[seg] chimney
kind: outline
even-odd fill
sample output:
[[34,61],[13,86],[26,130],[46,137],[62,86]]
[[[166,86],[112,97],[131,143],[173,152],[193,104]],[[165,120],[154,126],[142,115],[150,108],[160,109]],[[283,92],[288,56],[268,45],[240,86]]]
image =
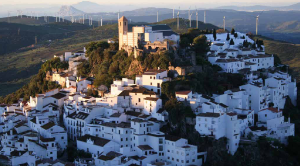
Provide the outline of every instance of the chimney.
[[288,123],[290,123],[290,116],[288,119]]

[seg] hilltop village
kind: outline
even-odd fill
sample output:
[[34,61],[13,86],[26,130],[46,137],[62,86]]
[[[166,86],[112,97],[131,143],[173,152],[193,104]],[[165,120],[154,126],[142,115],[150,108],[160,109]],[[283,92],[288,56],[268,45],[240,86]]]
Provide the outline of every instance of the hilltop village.
[[[74,165],[78,166],[97,165],[101,166],[105,165],[126,166],[136,165],[149,166],[163,165],[167,166],[202,165],[206,162],[208,152],[192,144],[187,139],[163,132],[162,127],[170,122],[170,113],[165,108],[162,96],[163,84],[171,81],[175,78],[186,73],[171,66],[167,69],[155,68],[146,70],[140,75],[136,75],[134,79],[130,78],[115,79],[109,88],[104,85],[94,86],[95,78],[78,76],[77,66],[90,57],[86,57],[87,49],[73,53],[68,52],[60,56],[54,56],[62,62],[68,63],[68,70],[55,70],[47,72],[46,79],[59,85],[63,88],[55,88],[42,94],[37,94],[26,101],[21,98],[16,104],[0,104],[0,115],[1,149],[0,154],[1,162],[12,166],[23,165],[37,166],[52,165]],[[289,121],[289,117],[284,117],[282,111],[288,97],[295,106],[297,99],[297,90],[296,83],[288,73],[276,69],[274,62],[274,56],[266,54],[263,43],[254,41],[246,34],[235,32],[228,33],[206,34],[206,41],[209,45],[209,50],[206,55],[207,62],[219,66],[222,73],[241,73],[246,79],[246,84],[242,85],[237,88],[227,90],[222,94],[214,94],[210,96],[187,90],[174,91],[175,100],[189,105],[195,117],[189,122],[201,136],[216,139],[227,137],[227,153],[234,154],[242,143],[255,141],[261,136],[276,140],[284,144],[288,144],[287,137],[295,135],[295,125]],[[121,17],[118,22],[119,32],[119,50],[124,50],[136,58],[145,53],[156,53],[179,48],[180,35],[171,30],[167,25],[150,25],[133,27],[130,33],[128,29],[128,21],[125,17]],[[83,155],[75,158],[74,162],[67,162],[62,159],[66,154],[66,150],[70,145]],[[90,90],[97,91],[97,96],[87,95]],[[173,71],[177,72],[173,78],[168,74]],[[108,43],[116,42],[109,39]]]

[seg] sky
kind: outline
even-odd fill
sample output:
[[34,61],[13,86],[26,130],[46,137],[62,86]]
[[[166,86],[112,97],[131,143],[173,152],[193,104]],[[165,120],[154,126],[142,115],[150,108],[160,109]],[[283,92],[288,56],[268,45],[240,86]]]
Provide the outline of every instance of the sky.
[[[259,0],[250,0],[252,1],[246,0],[239,0],[241,1],[233,0],[222,0],[222,5],[226,4],[231,5],[239,5],[237,4],[243,5],[247,5],[260,4],[272,6],[281,5],[288,5],[299,2],[299,0],[284,0],[286,1],[278,0],[263,0],[265,1]],[[58,5],[68,4],[68,5],[77,3],[82,1],[84,0],[0,0],[0,5],[11,4],[60,4]],[[156,3],[161,3],[161,0],[150,0],[152,1],[146,0],[109,0],[109,4],[140,4],[151,3],[151,4]],[[202,0],[202,2],[198,0],[164,0],[164,3],[169,4],[171,3],[176,4],[184,3],[197,4],[204,4]],[[220,0],[208,0],[210,1],[205,1],[205,4],[212,4],[216,5],[220,4]],[[108,1],[100,0],[89,0],[89,1],[98,3],[99,4],[108,4],[108,3],[105,3]]]

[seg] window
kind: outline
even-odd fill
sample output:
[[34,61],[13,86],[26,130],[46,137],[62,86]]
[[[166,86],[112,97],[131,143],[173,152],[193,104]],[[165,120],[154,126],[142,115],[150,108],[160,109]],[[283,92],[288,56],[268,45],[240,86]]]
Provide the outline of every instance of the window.
[[163,146],[161,144],[159,147],[159,151],[163,151]]
[[163,144],[163,138],[159,138],[159,144]]
[[141,99],[139,97],[138,101],[141,102]]

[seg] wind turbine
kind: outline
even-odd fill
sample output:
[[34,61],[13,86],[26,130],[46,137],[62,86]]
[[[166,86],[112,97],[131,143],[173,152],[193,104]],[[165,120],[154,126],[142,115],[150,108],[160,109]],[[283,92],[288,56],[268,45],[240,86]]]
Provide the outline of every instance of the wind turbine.
[[190,8],[189,6],[188,17],[189,21],[191,19],[190,16]]
[[173,6],[173,20],[175,17],[175,10]]
[[258,28],[259,18],[259,14],[256,18],[256,35],[258,35]]
[[206,11],[204,11],[204,23],[206,23]]
[[8,23],[10,23],[10,11],[8,11],[8,18],[7,16],[8,20]]
[[177,17],[177,30],[179,30],[179,12],[178,10]]
[[189,17],[190,17],[189,21],[190,19],[190,29],[192,26],[191,21],[192,21],[191,17],[192,19],[192,14],[194,13],[191,13]]
[[225,15],[223,18],[223,28],[225,32]]
[[196,27],[198,30],[198,11],[196,9]]

